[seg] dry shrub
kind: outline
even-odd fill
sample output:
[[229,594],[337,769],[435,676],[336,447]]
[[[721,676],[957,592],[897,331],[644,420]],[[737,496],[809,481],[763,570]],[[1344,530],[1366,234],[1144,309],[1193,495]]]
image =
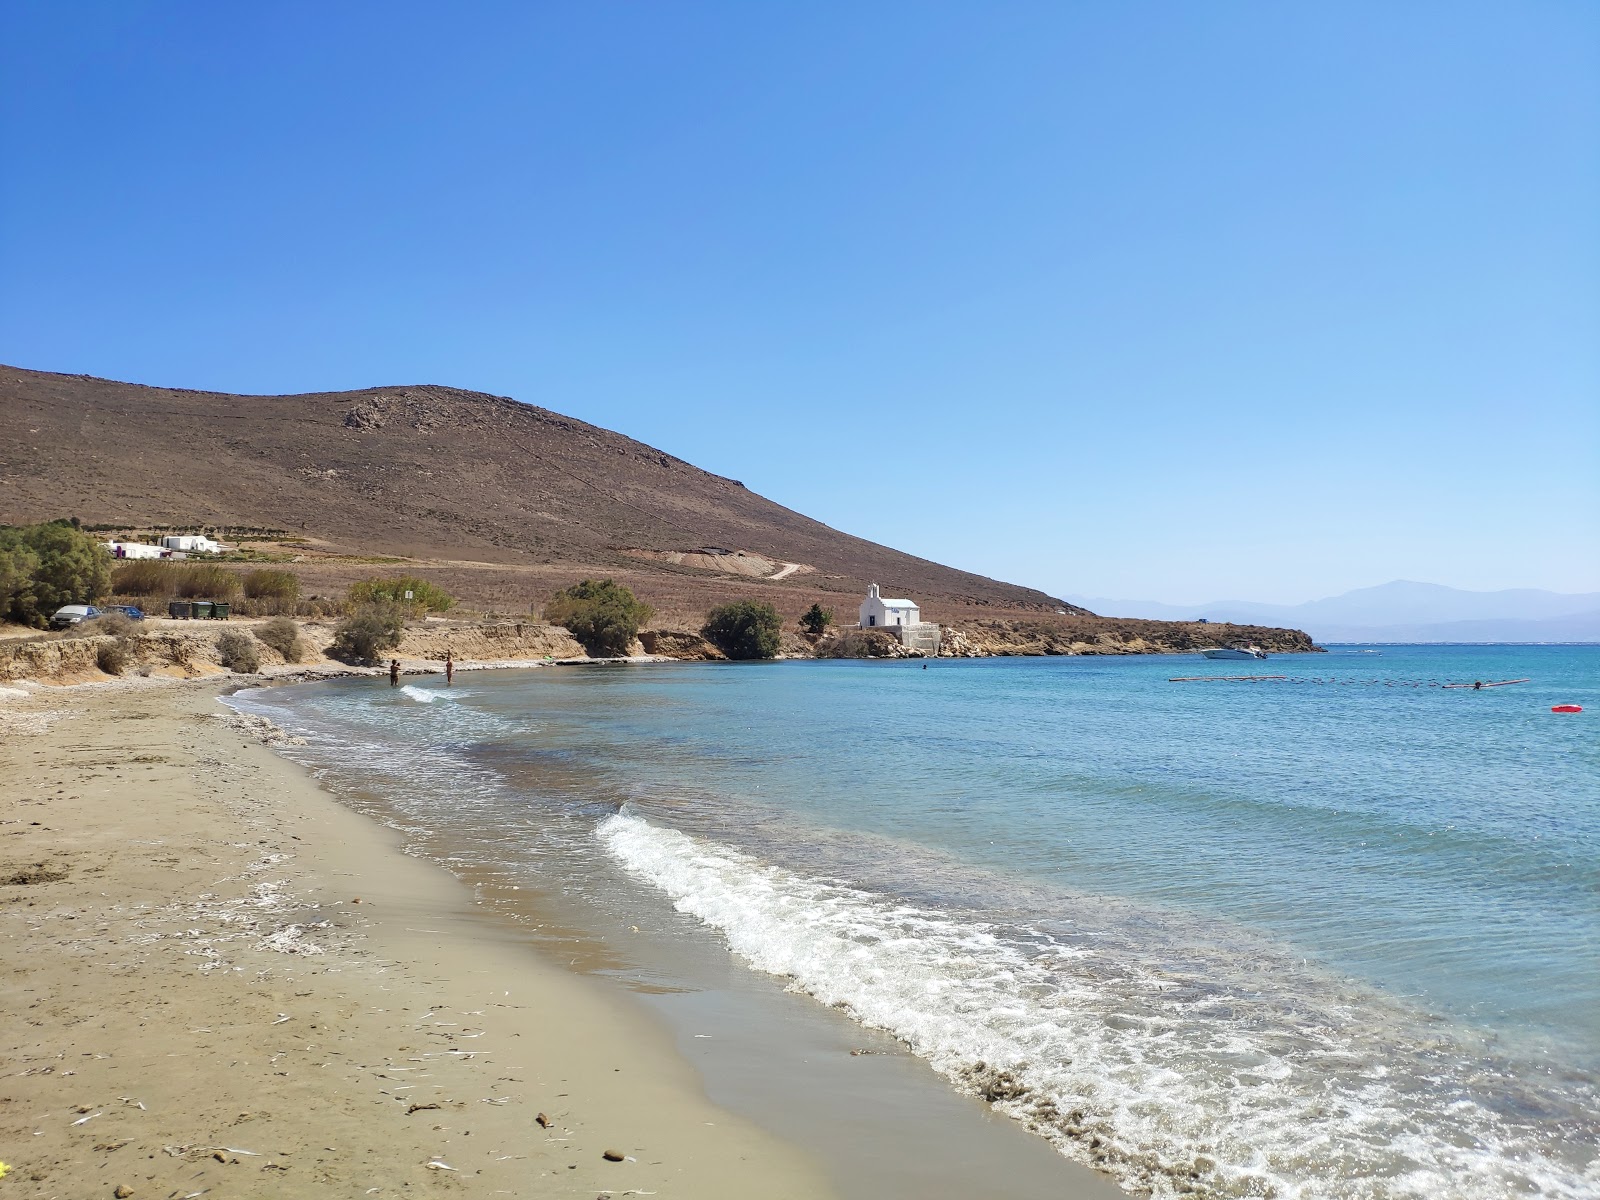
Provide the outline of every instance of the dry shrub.
[[388,578],[374,577],[351,584],[348,592],[350,603],[358,605],[389,603],[403,605],[411,612],[444,612],[455,604],[454,598],[437,585],[415,576],[398,576]]
[[154,597],[166,598],[173,595],[178,584],[182,568],[180,564],[159,560],[133,560],[125,561],[113,569],[111,579],[112,593],[121,596]]
[[108,613],[103,616],[82,622],[69,628],[66,637],[109,636],[125,637],[138,632],[138,624],[130,618],[120,613]]
[[274,615],[292,613],[296,610],[300,589],[300,579],[291,571],[275,569],[257,569],[246,574],[242,582],[244,594],[255,612],[264,615]]
[[228,601],[239,595],[241,588],[240,578],[237,574],[219,565],[211,564],[184,564],[176,585],[176,595],[182,598],[196,598]]
[[269,620],[254,631],[257,639],[282,655],[286,662],[293,663],[301,661],[308,647],[301,634],[300,625],[290,617],[280,616]]
[[257,673],[261,667],[255,640],[245,633],[234,631],[229,631],[220,635],[217,641],[218,656],[221,663],[236,673]]
[[99,669],[106,674],[121,676],[133,659],[130,643],[126,638],[119,637],[97,648],[96,655],[96,662]]
[[345,615],[350,609],[349,602],[339,598],[313,596],[298,602],[295,608],[296,615],[314,619]]

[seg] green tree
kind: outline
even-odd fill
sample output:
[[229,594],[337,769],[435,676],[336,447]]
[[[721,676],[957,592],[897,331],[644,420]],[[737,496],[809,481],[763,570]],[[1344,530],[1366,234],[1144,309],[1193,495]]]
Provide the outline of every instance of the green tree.
[[771,603],[742,600],[723,605],[711,610],[701,633],[731,659],[769,659],[775,657],[780,646],[781,618]]
[[23,611],[31,606],[33,581],[39,565],[38,555],[29,546],[6,536],[15,531],[0,529],[0,619],[10,618],[24,621]]
[[608,657],[625,655],[643,623],[648,621],[654,612],[650,607],[637,599],[629,589],[610,579],[598,580],[586,579],[578,584],[556,593],[544,606],[544,616],[550,623],[565,627],[593,656]]
[[833,621],[833,611],[822,607],[819,603],[814,603],[800,618],[800,626],[808,633],[814,635],[821,635]]
[[362,605],[345,617],[337,627],[328,653],[341,661],[362,665],[374,665],[382,654],[399,646],[403,633],[407,611],[403,604],[381,601]]
[[[75,603],[96,603],[109,593],[112,559],[94,537],[76,528],[74,522],[65,520],[36,525],[0,529],[0,553],[7,561],[0,571],[6,582],[0,584],[9,595],[7,613],[13,621],[43,626],[58,607]],[[27,584],[18,586],[19,577],[26,573]]]
[[454,598],[441,588],[418,577],[399,576],[389,578],[375,577],[355,583],[349,588],[349,599],[356,605],[381,602],[403,605],[415,612],[427,611],[444,612],[455,604]]

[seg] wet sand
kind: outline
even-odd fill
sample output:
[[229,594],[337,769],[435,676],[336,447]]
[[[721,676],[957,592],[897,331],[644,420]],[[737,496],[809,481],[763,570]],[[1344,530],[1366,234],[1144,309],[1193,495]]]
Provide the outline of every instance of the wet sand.
[[[18,1196],[389,1196],[426,1189],[472,1196],[1119,1196],[1120,1192],[976,1101],[957,1096],[920,1063],[841,1018],[734,967],[744,982],[700,994],[642,998],[558,961],[554,941],[498,916],[453,875],[400,852],[393,833],[345,808],[261,742],[274,733],[226,711],[216,699],[228,680],[101,683],[0,698],[0,920],[6,957],[0,1152]],[[698,1041],[685,1031],[709,1022],[721,1036]],[[583,959],[578,941],[559,952]]]

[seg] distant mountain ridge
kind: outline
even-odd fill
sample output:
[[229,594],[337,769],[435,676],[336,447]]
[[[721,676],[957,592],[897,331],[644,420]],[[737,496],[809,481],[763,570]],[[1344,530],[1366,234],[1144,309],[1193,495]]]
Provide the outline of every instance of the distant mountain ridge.
[[1536,589],[1511,589],[1481,592],[1413,581],[1400,580],[1296,605],[1278,605],[1241,601],[1218,601],[1194,606],[1071,595],[1068,600],[1103,615],[1165,620],[1208,620],[1293,627],[1307,630],[1317,642],[1505,642],[1600,641],[1600,593],[1565,594]]

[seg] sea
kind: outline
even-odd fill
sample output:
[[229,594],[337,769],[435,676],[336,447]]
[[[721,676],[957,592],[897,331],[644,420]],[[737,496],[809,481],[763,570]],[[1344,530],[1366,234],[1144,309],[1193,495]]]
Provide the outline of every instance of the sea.
[[284,749],[350,804],[399,830],[409,846],[495,894],[522,889],[552,900],[575,933],[643,929],[662,952],[617,966],[662,987],[693,987],[690,943],[894,1037],[958,1089],[974,1093],[1135,1194],[1339,1198],[1600,1197],[1600,646],[1342,646],[1244,663],[1161,656],[628,665],[457,672],[456,683],[351,679],[238,693],[231,702],[307,739]]

